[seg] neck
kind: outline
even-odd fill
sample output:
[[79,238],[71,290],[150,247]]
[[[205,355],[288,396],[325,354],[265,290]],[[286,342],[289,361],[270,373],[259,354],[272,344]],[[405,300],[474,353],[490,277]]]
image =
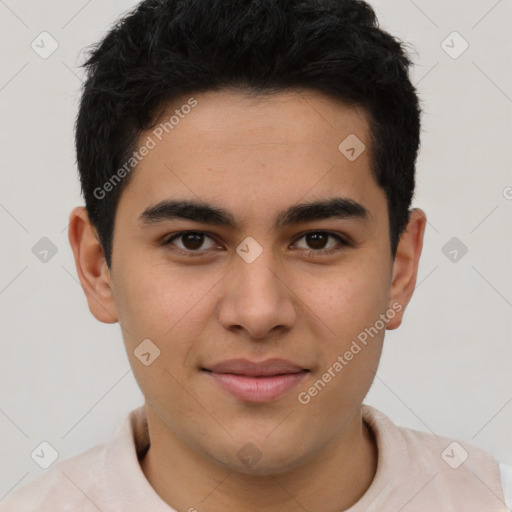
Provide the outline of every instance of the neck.
[[363,421],[359,410],[339,435],[326,443],[322,449],[308,460],[285,472],[260,475],[242,473],[219,464],[207,455],[187,446],[178,439],[150,408],[146,407],[151,445],[141,463],[141,468],[149,482],[162,499],[175,509],[208,512],[234,511],[285,512],[304,510],[311,512],[338,512],[348,509],[360,499],[369,487],[375,475],[377,466],[377,447],[373,434]]

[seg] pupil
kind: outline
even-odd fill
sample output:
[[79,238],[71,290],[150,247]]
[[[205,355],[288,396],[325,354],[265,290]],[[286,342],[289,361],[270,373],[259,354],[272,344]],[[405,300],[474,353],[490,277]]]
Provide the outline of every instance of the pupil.
[[314,249],[320,249],[324,248],[327,239],[327,235],[324,233],[311,233],[306,235],[307,239],[307,243]]
[[183,236],[183,242],[184,246],[188,249],[199,249],[201,246],[203,242],[203,235],[198,233],[189,233]]

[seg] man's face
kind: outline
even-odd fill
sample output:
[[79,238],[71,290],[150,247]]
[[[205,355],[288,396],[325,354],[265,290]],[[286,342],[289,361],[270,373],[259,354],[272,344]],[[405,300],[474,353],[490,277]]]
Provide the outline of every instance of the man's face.
[[[368,118],[361,107],[349,107],[315,92],[287,93],[251,99],[239,93],[225,91],[196,94],[197,105],[167,133],[149,131],[139,139],[142,146],[150,135],[156,144],[138,165],[119,202],[114,229],[111,286],[131,366],[147,402],[148,418],[189,448],[225,466],[242,470],[247,467],[245,455],[261,458],[254,471],[280,471],[316,456],[341,434],[355,416],[377,370],[385,328],[378,321],[392,306],[391,290],[393,263],[390,252],[388,214],[385,194],[370,173],[370,146]],[[268,386],[251,387],[257,377],[233,377],[225,379],[206,370],[221,362],[239,357],[256,363],[273,358],[286,359],[305,371],[293,376],[268,378]],[[278,214],[298,204],[329,200],[335,198],[359,204],[362,208],[343,208],[338,216],[300,217],[276,224]],[[234,226],[213,222],[214,216],[184,218],[172,216],[168,201],[195,201],[225,210],[232,216]],[[147,338],[160,350],[160,355],[146,366],[133,352]],[[167,120],[189,98],[174,103],[161,120]],[[352,150],[354,134],[367,147],[355,160],[361,146]],[[363,345],[360,334],[373,326],[372,334]],[[331,377],[318,383],[329,369]]]

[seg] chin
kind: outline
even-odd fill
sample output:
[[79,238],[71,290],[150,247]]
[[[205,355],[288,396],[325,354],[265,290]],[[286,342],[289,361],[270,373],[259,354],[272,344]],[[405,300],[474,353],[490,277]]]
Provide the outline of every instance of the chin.
[[[284,449],[282,444],[280,445],[281,451],[277,451],[277,449],[269,443],[261,448],[262,442],[259,449],[255,443],[249,441],[240,446],[240,448],[226,447],[219,453],[210,453],[208,454],[215,462],[233,473],[264,477],[271,477],[286,473],[295,469],[300,465],[305,456],[300,454],[292,447],[288,450]],[[216,445],[216,450],[218,450],[219,445]]]

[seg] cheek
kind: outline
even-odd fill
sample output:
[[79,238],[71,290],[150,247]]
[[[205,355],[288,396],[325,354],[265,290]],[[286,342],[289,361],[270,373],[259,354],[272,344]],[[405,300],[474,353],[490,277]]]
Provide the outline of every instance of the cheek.
[[[202,272],[183,268],[179,270],[168,265],[159,264],[136,270],[134,265],[129,273],[125,268],[124,281],[116,283],[118,311],[120,320],[123,326],[123,338],[128,357],[139,385],[150,396],[157,394],[163,384],[167,393],[173,396],[182,392],[173,377],[182,382],[191,377],[195,369],[190,363],[196,354],[197,340],[200,340],[208,322],[211,318],[211,312],[204,309],[209,307],[208,294],[218,280],[218,276],[206,271]],[[145,339],[151,340],[160,352],[158,356],[150,366],[144,366],[137,358],[138,348]]]
[[[128,267],[124,269],[123,281],[116,281],[116,300],[120,321],[123,326],[123,338],[127,354],[137,382],[143,393],[156,409],[161,408],[168,411],[177,410],[184,414],[193,407],[188,394],[183,392],[182,382],[186,382],[190,376],[189,369],[185,369],[187,357],[194,345],[194,340],[199,338],[199,333],[204,327],[199,320],[200,316],[207,318],[201,309],[206,303],[200,300],[212,286],[211,279],[197,279],[197,286],[193,285],[186,272],[177,272],[167,266],[160,265],[136,270],[134,265],[129,272]],[[141,354],[148,352],[150,356],[145,361]],[[152,344],[142,345],[143,340],[150,339]],[[138,347],[144,347],[144,351]]]
[[387,312],[387,288],[381,272],[372,272],[367,268],[366,271],[354,271],[325,281],[322,287],[308,287],[305,300],[314,312],[319,312],[319,318],[315,320],[322,333],[317,333],[316,345],[321,355],[321,365],[317,368],[314,376],[302,389],[298,401],[311,418],[315,418],[320,430],[326,427],[326,421],[332,422],[329,428],[342,428],[344,415],[326,418],[325,411],[355,410],[365,397],[371,385],[381,354],[385,330],[380,315]]
[[306,280],[315,283],[308,286],[302,286],[301,299],[306,306],[305,311],[309,308],[309,315],[313,314],[327,327],[326,331],[331,339],[330,346],[333,340],[342,347],[348,339],[356,336],[361,331],[373,324],[386,309],[389,287],[386,274],[377,267],[361,263],[357,265],[341,266],[320,276]]
[[[328,402],[332,407],[343,406],[349,408],[362,401],[374,379],[381,353],[385,330],[385,325],[379,316],[387,311],[388,286],[387,275],[379,265],[361,263],[348,266],[344,269],[339,268],[317,284],[303,288],[304,301],[310,308],[308,315],[313,311],[320,330],[317,334],[317,347],[321,354],[321,364],[315,377],[321,380],[311,392],[311,398],[318,393],[318,398],[312,399],[309,410],[321,415],[322,409]],[[303,390],[309,395],[308,389]]]
[[159,265],[142,269],[133,268],[124,270],[122,281],[116,282],[115,293],[116,304],[121,322],[128,332],[128,338],[153,337],[162,341],[172,335],[172,330],[180,328],[180,323],[187,320],[187,315],[194,315],[194,309],[200,306],[200,301],[208,289],[208,283],[203,282],[199,279],[196,286],[191,282],[186,271],[178,272],[163,265]]

